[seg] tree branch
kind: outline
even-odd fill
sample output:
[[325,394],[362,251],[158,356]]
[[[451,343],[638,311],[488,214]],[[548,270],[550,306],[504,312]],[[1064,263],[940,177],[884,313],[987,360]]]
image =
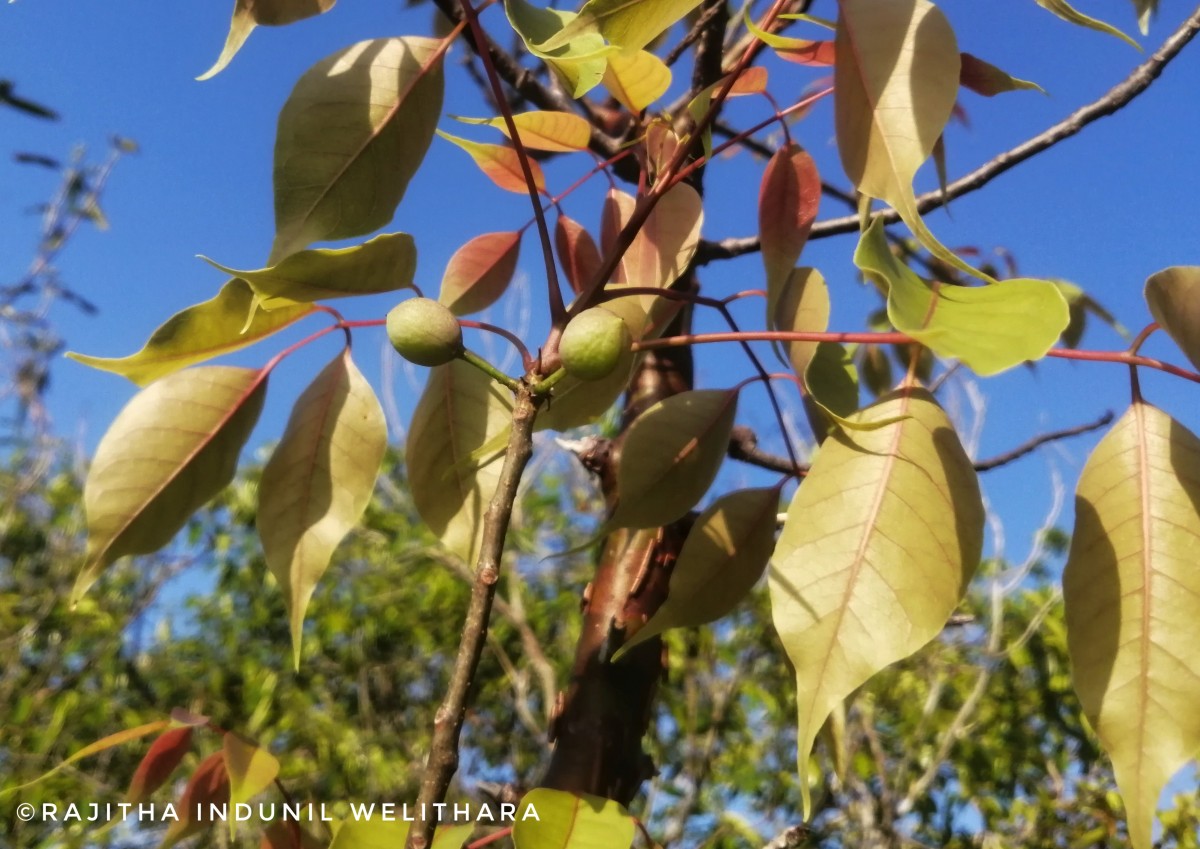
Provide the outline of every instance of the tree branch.
[[976,471],[987,471],[1004,465],[1022,457],[1044,444],[1099,429],[1109,424],[1115,416],[1112,411],[1108,411],[1094,422],[1042,434],[1032,438],[1018,447],[988,459],[976,462],[974,466]]
[[532,437],[537,408],[541,401],[522,383],[516,395],[510,434],[496,490],[483,517],[483,535],[462,636],[445,695],[435,717],[429,757],[424,770],[417,802],[418,815],[406,841],[406,849],[424,849],[431,845],[436,822],[425,814],[443,799],[459,763],[459,738],[467,708],[467,697],[484,648],[508,526],[515,506],[522,473],[532,454]]
[[[949,184],[944,193],[939,189],[917,196],[917,209],[922,214],[938,208],[952,200],[981,188],[996,177],[1035,155],[1076,134],[1098,119],[1115,113],[1148,88],[1165,68],[1200,31],[1200,7],[1198,7],[1152,55],[1102,97],[1079,109],[1063,120],[1024,142],[998,155],[970,173]],[[757,236],[711,242],[702,242],[696,260],[699,265],[718,259],[728,259],[760,250]],[[815,223],[809,235],[810,240],[858,231],[860,224],[858,216],[854,214]],[[900,219],[895,210],[887,209],[874,213],[873,218],[880,217],[888,224]]]

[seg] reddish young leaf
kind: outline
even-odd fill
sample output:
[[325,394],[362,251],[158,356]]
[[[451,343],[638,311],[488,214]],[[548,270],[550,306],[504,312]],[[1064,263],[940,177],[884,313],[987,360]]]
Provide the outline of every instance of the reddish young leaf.
[[207,716],[192,713],[182,708],[174,708],[169,715],[173,724],[195,727],[205,726],[209,724],[210,720]]
[[[483,173],[499,187],[511,192],[522,194],[527,193],[527,186],[517,152],[513,148],[499,145],[479,143],[453,136],[439,130],[436,134],[456,145],[469,154]],[[543,172],[536,161],[530,160],[529,163],[535,186],[539,192],[545,192],[545,181]]]
[[174,771],[190,747],[193,728],[189,726],[167,730],[155,740],[138,766],[132,779],[126,795],[126,801],[137,804],[146,799],[162,786]]
[[560,215],[556,224],[555,238],[556,249],[568,283],[577,295],[591,280],[600,266],[602,259],[594,241],[591,236],[582,225],[565,215]]
[[208,818],[210,805],[225,806],[229,801],[229,779],[226,769],[223,751],[218,751],[200,763],[174,808],[180,819],[172,822],[163,840],[162,849],[169,849],[181,840],[203,831],[214,822]]
[[456,315],[465,315],[481,311],[493,303],[505,292],[513,277],[519,254],[521,234],[518,230],[483,234],[472,239],[457,250],[448,263],[442,280],[439,301],[445,305]]
[[764,172],[760,190],[758,214],[762,255],[766,270],[767,288],[770,293],[785,284],[802,252],[818,210],[821,191],[820,177],[811,156],[798,145],[793,143],[783,146],[773,155]]
[[752,66],[743,70],[729,90],[728,97],[734,97],[761,93],[766,90],[768,82],[768,70],[760,66]]
[[964,51],[960,56],[961,61],[960,76],[960,85],[983,96],[990,97],[1000,93],[1024,89],[1043,91],[1040,86],[1032,82],[1015,78],[999,68]]
[[792,63],[809,66],[831,66],[835,64],[835,56],[834,41],[810,41],[806,44],[801,46],[776,48],[776,53],[780,58]]

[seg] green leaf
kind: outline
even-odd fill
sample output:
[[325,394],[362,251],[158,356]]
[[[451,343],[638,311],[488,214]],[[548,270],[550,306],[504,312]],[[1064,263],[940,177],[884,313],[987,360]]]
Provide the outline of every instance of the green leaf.
[[253,291],[244,280],[234,279],[227,282],[215,297],[177,313],[156,329],[140,352],[121,358],[105,358],[68,352],[67,357],[90,367],[122,375],[140,386],[145,386],[160,378],[193,364],[244,348],[292,324],[313,311],[310,305],[289,306],[267,312],[255,309]]
[[1154,320],[1164,329],[1193,365],[1200,370],[1200,266],[1175,266],[1158,272],[1150,276],[1145,285],[1144,295]]
[[[776,330],[791,332],[822,332],[827,329],[830,315],[830,302],[827,285],[822,274],[814,268],[800,267],[795,269],[772,290],[768,289],[769,326]],[[797,376],[803,378],[818,348],[818,343],[797,341],[781,343]]]
[[[525,195],[529,189],[515,148],[499,145],[479,143],[451,135],[439,130],[437,135],[454,144],[466,152],[485,175],[496,185],[504,190]],[[530,169],[536,189],[540,192],[545,192],[546,187],[544,173],[536,161],[529,160]]]
[[851,352],[840,343],[824,341],[818,344],[803,374],[804,384],[810,398],[838,422],[845,425],[849,418],[859,407],[859,388],[858,371]]
[[1019,90],[1035,90],[1045,94],[1046,92],[1036,83],[1015,78],[999,68],[964,51],[960,56],[961,61],[960,78],[961,85],[981,95],[990,97],[1000,93]]
[[454,825],[439,825],[436,829],[431,849],[460,849],[471,837],[475,830],[474,822]]
[[718,620],[732,611],[748,594],[764,573],[774,546],[780,495],[779,487],[739,490],[719,498],[702,513],[690,531],[671,573],[667,598],[657,611],[622,648],[614,660],[630,648],[671,628],[694,627]]
[[787,283],[801,254],[818,211],[821,193],[821,180],[812,157],[797,144],[792,143],[779,148],[769,161],[763,173],[758,202],[758,218],[761,253],[766,272],[768,296],[768,315],[773,317],[779,290]]
[[[514,114],[512,118],[524,147],[533,149],[557,152],[572,152],[588,149],[592,127],[585,119],[577,114],[551,110],[539,110]],[[477,125],[488,125],[500,130],[506,137],[511,137],[506,120],[502,116],[488,119],[478,119],[453,116],[460,122]]]
[[808,765],[813,742],[828,715],[842,700],[876,672],[918,650],[938,634],[963,595],[979,561],[982,546],[984,513],[977,477],[945,413],[924,389],[907,388],[894,392],[852,417],[860,423],[892,421],[873,430],[837,430],[826,439],[793,499],[768,572],[774,624],[796,672],[798,720],[798,765],[806,818],[810,811]]
[[295,664],[299,665],[304,614],[316,585],[327,568],[337,546],[360,519],[370,499],[387,445],[387,430],[383,411],[372,389],[353,362],[348,348],[328,364],[296,401],[281,440],[264,469],[259,489],[257,524],[268,566],[279,584],[288,609]]
[[1076,523],[1062,583],[1073,681],[1085,714],[1111,758],[1128,817],[1133,849],[1151,849],[1153,818],[1161,791],[1173,775],[1200,749],[1200,674],[1191,660],[1200,641],[1200,571],[1196,569],[1200,535],[1200,440],[1165,413],[1145,403],[1135,403],[1098,445],[1083,468],[1076,494]]
[[958,359],[982,376],[994,374],[1024,362],[1041,358],[1053,346],[1069,323],[1069,309],[1060,289],[1048,280],[1018,279],[974,287],[927,283],[894,257],[888,247],[882,221],[876,218],[861,237],[854,261],[863,272],[888,289],[888,316],[897,329],[926,345],[939,356]]
[[255,27],[260,25],[271,26],[283,25],[326,12],[335,4],[336,0],[236,0],[227,40],[221,54],[215,64],[197,79],[202,81],[213,77],[226,67],[240,49]]
[[597,32],[610,42],[626,52],[641,49],[700,4],[701,0],[588,0],[580,10],[579,15],[559,32],[539,46],[542,50],[552,50]]
[[647,528],[663,526],[680,518],[698,502],[710,486],[726,454],[736,412],[738,392],[723,390],[695,390],[677,394],[655,404],[636,418],[625,434],[617,470],[617,505],[606,524],[607,528]]
[[280,762],[265,749],[231,732],[226,732],[223,736],[223,746],[224,762],[230,785],[230,806],[245,802],[272,785],[279,772]]
[[492,304],[504,293],[511,282],[518,262],[521,238],[521,231],[509,231],[483,234],[472,239],[458,249],[450,259],[441,282],[439,300],[455,314],[460,316],[482,311]]
[[196,510],[212,498],[232,480],[240,452],[261,412],[267,383],[266,371],[220,366],[205,366],[174,373],[141,390],[120,412],[98,445],[82,492],[88,525],[86,561],[71,593],[71,605],[75,604],[105,568],[122,556],[154,552],[166,544]]
[[505,0],[505,10],[511,24],[531,54],[543,60],[550,67],[574,98],[580,98],[602,81],[607,65],[607,57],[618,51],[605,45],[603,37],[599,33],[585,32],[571,38],[560,46],[551,49],[542,46],[577,19],[576,13],[540,8],[522,0]]
[[537,819],[523,818],[514,824],[512,836],[516,849],[628,849],[632,844],[636,828],[633,819],[625,808],[615,801],[591,795],[579,795],[543,788],[537,788],[527,793],[517,807],[523,811],[531,807],[537,812]]
[[603,81],[604,86],[615,99],[635,114],[640,113],[656,101],[669,89],[672,79],[670,68],[654,54],[644,50],[609,55]]
[[318,62],[300,78],[280,113],[275,148],[274,172],[276,236],[269,261],[270,265],[315,241],[358,237],[388,224],[429,146],[443,105],[443,74],[439,40],[409,37],[368,40],[358,43]]
[[416,248],[411,235],[402,233],[380,235],[360,245],[338,249],[303,250],[288,256],[274,266],[258,270],[238,270],[226,267],[206,257],[201,257],[211,265],[249,284],[257,297],[257,305],[266,310],[334,298],[383,293],[412,287],[416,266]]
[[[1140,50],[1140,46],[1133,39],[1118,29],[1104,22],[1089,16],[1077,10],[1064,0],[1036,0],[1037,4],[1067,22],[1115,36]],[[1135,3],[1144,3],[1148,0],[1134,0]],[[1141,12],[1143,20],[1146,12]]]
[[458,360],[430,370],[428,381],[415,410],[408,434],[406,453],[409,481],[415,506],[422,519],[449,550],[469,563],[474,563],[479,549],[484,513],[498,483],[503,445],[486,457],[473,459],[471,454],[510,428],[512,405],[511,395],[472,365]]

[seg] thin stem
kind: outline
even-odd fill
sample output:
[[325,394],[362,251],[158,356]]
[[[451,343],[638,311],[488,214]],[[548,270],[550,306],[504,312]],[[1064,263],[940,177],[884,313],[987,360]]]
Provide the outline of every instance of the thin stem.
[[486,331],[499,335],[509,341],[518,351],[522,358],[523,368],[527,370],[533,365],[534,359],[520,338],[507,329],[489,323],[466,319],[459,319],[460,326]]
[[511,429],[497,486],[483,518],[482,540],[462,636],[444,698],[436,713],[429,756],[422,778],[417,803],[418,815],[410,830],[406,843],[407,849],[427,849],[432,843],[436,822],[426,816],[432,805],[442,801],[459,764],[459,739],[468,706],[467,698],[486,643],[490,614],[500,573],[506,535],[516,504],[520,480],[533,451],[533,429],[540,401],[525,384],[519,384],[512,416]]
[[493,379],[515,392],[519,391],[520,385],[518,381],[502,372],[486,360],[468,349],[464,349],[461,355],[462,359],[483,372]]
[[[515,123],[490,53],[482,49],[478,54],[485,69],[495,102],[504,119],[510,139],[516,152],[534,211],[546,269],[549,304],[553,326],[565,325],[566,313],[554,258],[552,244],[528,155]],[[477,44],[486,44],[486,37],[480,25],[476,11],[469,0],[460,0],[460,6]]]

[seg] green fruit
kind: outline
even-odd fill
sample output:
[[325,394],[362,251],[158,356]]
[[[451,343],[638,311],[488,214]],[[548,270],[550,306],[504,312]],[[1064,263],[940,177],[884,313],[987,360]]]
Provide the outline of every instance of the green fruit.
[[402,302],[387,314],[386,327],[390,342],[399,354],[407,360],[418,365],[431,367],[444,364],[458,357],[464,349],[461,329],[458,320],[448,308],[435,300],[424,298],[415,298]]
[[569,322],[561,337],[559,351],[563,366],[568,374],[583,380],[599,380],[611,374],[630,350],[632,343],[632,337],[624,321],[614,313],[602,307],[596,307],[584,311]]

